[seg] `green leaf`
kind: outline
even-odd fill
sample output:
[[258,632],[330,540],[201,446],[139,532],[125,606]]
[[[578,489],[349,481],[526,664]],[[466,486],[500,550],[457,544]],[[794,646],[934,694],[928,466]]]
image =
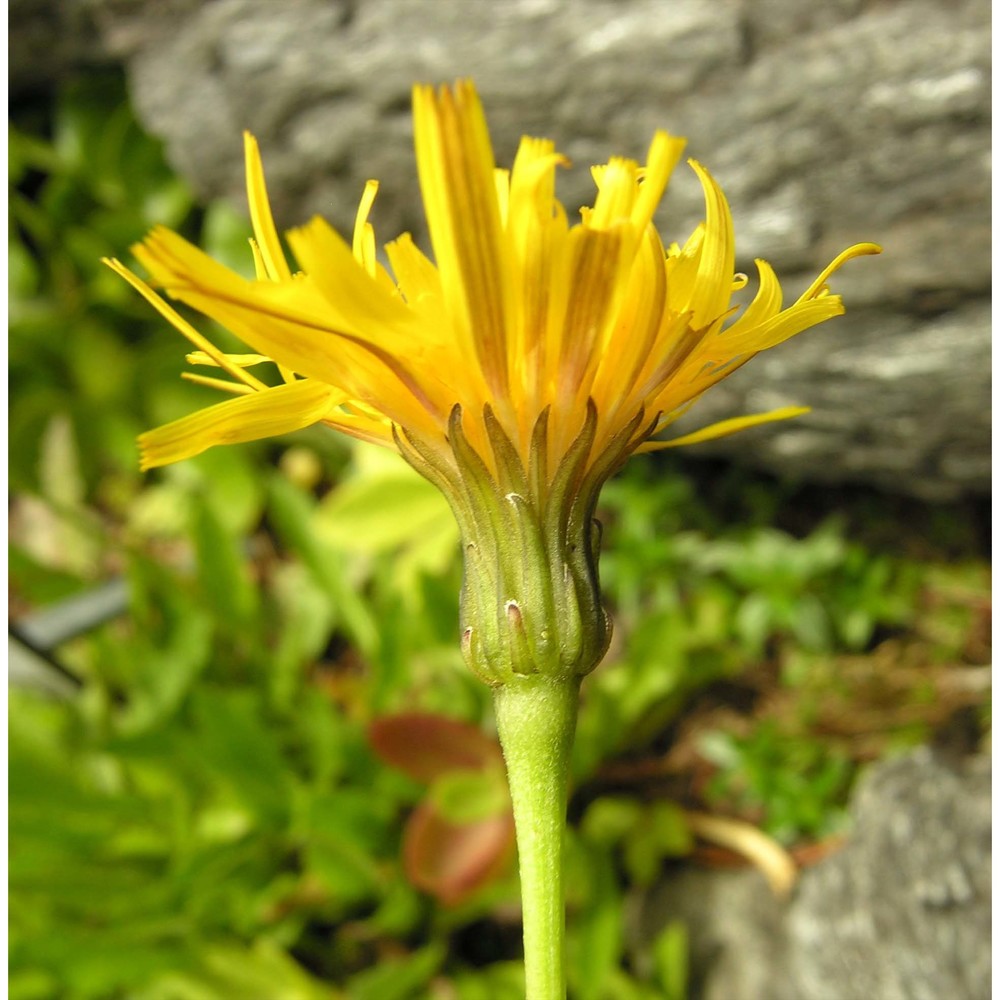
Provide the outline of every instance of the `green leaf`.
[[360,651],[369,656],[374,656],[379,644],[379,632],[373,613],[357,593],[347,576],[345,555],[316,535],[314,529],[314,507],[309,497],[282,476],[272,476],[269,486],[269,511],[277,531],[286,546],[300,556],[318,584],[326,593],[338,621],[347,629]]
[[20,598],[34,605],[46,605],[81,592],[87,587],[87,582],[75,574],[51,568],[16,544],[10,544],[8,551],[8,570],[11,586]]
[[815,595],[805,595],[795,604],[792,614],[792,627],[794,635],[805,648],[811,650],[823,650],[832,648],[832,630],[828,613],[822,602]]
[[8,293],[11,297],[12,303],[20,299],[28,299],[38,291],[41,277],[39,268],[36,263],[34,258],[21,243],[15,240],[9,240],[8,249]]
[[59,986],[58,979],[51,973],[43,969],[36,968],[11,971],[8,986],[9,991],[8,1000],[52,1000],[59,995]]
[[408,1000],[421,994],[443,962],[446,952],[444,944],[435,943],[413,953],[405,959],[381,962],[377,967],[353,977],[349,982],[348,993],[352,1000]]
[[686,925],[680,921],[671,921],[658,936],[653,945],[653,955],[656,972],[656,980],[662,991],[662,1000],[688,1000],[688,935]]
[[308,824],[309,834],[305,852],[306,870],[320,880],[337,904],[346,906],[376,899],[382,894],[383,878],[376,861],[377,854],[388,850],[395,812],[390,801],[373,796],[359,787],[315,794],[311,799],[308,808]]
[[183,609],[174,621],[162,644],[149,641],[150,637],[144,636],[130,647],[124,647],[119,643],[114,654],[123,665],[130,683],[128,703],[119,716],[120,732],[133,736],[156,725],[176,711],[211,660],[212,620],[208,614],[183,601]]
[[683,810],[675,803],[663,801],[653,802],[649,809],[649,820],[652,837],[662,855],[678,857],[687,855],[693,850],[694,840]]
[[348,771],[361,772],[361,768],[353,768],[354,756],[360,754],[363,739],[359,727],[350,723],[322,692],[311,686],[303,691],[301,699],[295,707],[295,727],[306,757],[306,769],[313,785],[317,788],[326,787],[336,782]]
[[451,982],[457,1000],[523,1000],[525,991],[523,966],[521,962],[494,963],[486,968],[474,972],[458,973]]
[[328,987],[311,976],[277,945],[265,939],[258,939],[251,948],[225,944],[207,945],[199,954],[199,969],[186,973],[168,973],[159,977],[146,989],[134,994],[134,1000],[219,1000],[223,997],[266,998],[270,1000],[330,1000],[334,996]]
[[506,781],[502,771],[498,768],[479,771],[453,771],[437,778],[429,788],[428,799],[444,819],[455,824],[468,824],[499,815],[511,809]]
[[584,906],[577,914],[569,930],[569,960],[568,969],[573,995],[581,1000],[601,1000],[609,995],[607,988],[610,977],[619,964],[624,942],[624,925],[621,894],[617,886],[613,865],[607,853],[580,845],[584,848],[584,855],[589,883]]
[[291,707],[306,677],[305,668],[319,657],[328,644],[335,618],[327,596],[304,567],[298,564],[283,564],[276,567],[271,579],[271,593],[279,608],[278,636],[267,673],[271,701],[277,711],[286,711]]
[[96,322],[79,322],[66,347],[66,359],[71,369],[78,397],[92,406],[104,408],[122,405],[135,379],[135,357],[114,333]]
[[203,686],[195,694],[193,701],[197,732],[186,748],[189,757],[223,781],[265,824],[281,825],[287,819],[291,804],[291,794],[294,778],[283,757],[274,729],[263,716],[259,694],[248,690],[213,690]]
[[194,538],[197,554],[201,591],[208,606],[213,609],[218,619],[229,631],[236,631],[253,636],[259,612],[259,596],[251,580],[237,537],[226,528],[204,498],[199,498],[195,509]]
[[698,747],[700,755],[721,769],[731,769],[739,766],[743,758],[742,751],[731,734],[717,730],[710,730],[701,734],[698,740]]
[[171,472],[179,477],[195,482],[218,519],[227,529],[236,534],[247,533],[255,527],[261,516],[265,494],[264,480],[259,467],[251,458],[252,451],[245,447],[216,447],[180,465],[171,467]]
[[642,808],[638,802],[631,798],[604,796],[589,804],[581,825],[581,832],[588,841],[607,847],[617,844],[631,832],[641,820]]
[[737,611],[735,623],[737,631],[742,641],[748,649],[757,652],[761,650],[773,627],[774,612],[772,602],[762,593],[755,592],[748,595],[741,603]]
[[253,234],[251,225],[245,213],[237,211],[227,201],[219,200],[213,202],[206,208],[201,245],[206,253],[216,260],[249,279],[256,278],[252,252],[249,241]]
[[427,544],[429,538],[444,536],[452,546],[457,539],[457,527],[446,501],[437,488],[421,477],[400,459],[388,456],[392,461],[368,473],[357,475],[333,491],[321,504],[319,526],[325,538],[340,549],[371,554],[390,550],[406,544]]

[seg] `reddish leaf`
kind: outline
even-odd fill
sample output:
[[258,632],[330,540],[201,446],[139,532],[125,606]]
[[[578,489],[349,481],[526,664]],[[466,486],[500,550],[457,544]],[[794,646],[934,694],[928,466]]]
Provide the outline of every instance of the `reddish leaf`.
[[369,741],[375,753],[386,763],[403,771],[416,780],[429,783],[441,775],[458,770],[480,770],[496,766],[502,759],[499,744],[475,726],[442,716],[422,713],[401,713],[376,719],[369,727]]
[[457,905],[502,874],[513,854],[514,826],[512,814],[507,812],[465,825],[453,824],[444,819],[428,804],[419,805],[407,822],[404,838],[404,863],[407,876],[414,885],[433,896],[446,905]]

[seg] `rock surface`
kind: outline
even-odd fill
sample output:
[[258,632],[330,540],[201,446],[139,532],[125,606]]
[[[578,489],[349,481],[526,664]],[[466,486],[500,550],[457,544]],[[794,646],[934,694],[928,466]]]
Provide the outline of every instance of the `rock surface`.
[[856,792],[852,809],[852,831],[845,849],[804,872],[791,903],[779,903],[757,872],[712,872],[692,870],[666,882],[645,900],[638,920],[640,940],[650,941],[669,919],[683,919],[689,928],[697,1000],[986,1000],[991,987],[991,785],[989,757],[977,756],[958,762],[925,748],[874,766]]
[[[801,477],[867,482],[938,499],[988,490],[989,477],[989,147],[990,95],[989,8],[985,0],[803,3],[794,0],[291,0],[74,0],[97,28],[104,51],[127,61],[135,103],[147,126],[165,139],[171,160],[203,195],[242,198],[241,129],[251,128],[260,139],[279,221],[289,226],[319,211],[348,231],[365,178],[383,182],[373,217],[380,240],[423,227],[411,147],[410,83],[474,75],[486,105],[499,163],[509,162],[521,132],[552,136],[578,167],[561,177],[560,195],[570,208],[591,200],[588,166],[618,152],[640,157],[657,126],[690,137],[689,151],[713,170],[733,204],[740,266],[753,273],[753,257],[767,257],[795,296],[842,247],[870,239],[884,244],[883,257],[855,262],[834,279],[850,313],[753,362],[706,397],[692,415],[696,422],[793,403],[809,404],[814,412],[798,420],[702,448]],[[701,217],[700,191],[690,171],[681,169],[657,221],[666,239],[683,239]]]

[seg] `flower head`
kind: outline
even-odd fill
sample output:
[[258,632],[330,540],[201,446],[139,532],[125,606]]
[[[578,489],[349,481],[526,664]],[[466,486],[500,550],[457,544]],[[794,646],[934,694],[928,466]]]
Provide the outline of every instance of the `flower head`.
[[[171,231],[158,227],[134,251],[157,287],[229,328],[257,354],[227,356],[207,341],[144,282],[117,261],[109,262],[193,343],[192,364],[219,368],[230,377],[188,376],[237,396],[141,436],[142,466],[149,468],[191,457],[216,444],[253,440],[322,422],[357,438],[395,448],[445,491],[461,524],[466,551],[465,642],[471,663],[491,681],[506,675],[512,656],[546,671],[586,672],[602,653],[609,633],[596,594],[596,541],[592,520],[600,486],[631,453],[705,439],[805,411],[794,407],[732,420],[670,442],[652,440],[704,393],[754,355],[844,311],[825,283],[848,258],[879,251],[872,243],[844,250],[798,300],[783,310],[781,289],[770,265],[758,260],[759,290],[740,316],[730,299],[748,280],[734,273],[734,233],[727,201],[708,171],[691,161],[705,194],[705,220],[682,245],[664,246],[651,222],[685,142],[662,131],[655,134],[644,164],[618,157],[592,170],[598,195],[574,225],[555,196],[555,170],[567,163],[548,140],[523,138],[510,171],[496,169],[481,103],[470,81],[451,87],[416,86],[413,93],[417,166],[435,260],[430,260],[406,234],[385,246],[388,268],[379,260],[368,216],[378,185],[366,185],[350,245],[319,217],[287,234],[299,269],[290,267],[273,223],[256,142],[246,136],[246,163],[257,280],[243,279]],[[282,380],[270,386],[249,370],[270,361]]]

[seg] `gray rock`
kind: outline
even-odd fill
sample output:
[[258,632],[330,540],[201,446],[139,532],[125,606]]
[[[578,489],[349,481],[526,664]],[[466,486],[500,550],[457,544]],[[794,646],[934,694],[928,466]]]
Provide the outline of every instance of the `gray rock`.
[[860,308],[756,358],[701,401],[676,428],[684,431],[739,412],[759,412],[795,402],[811,405],[813,412],[786,423],[758,429],[700,447],[702,452],[726,455],[743,448],[748,460],[795,477],[827,482],[862,481],[939,500],[984,489],[991,472],[990,452],[982,443],[991,440],[990,383],[989,303],[984,299],[971,299],[937,316],[916,317],[897,310]]
[[779,903],[756,872],[713,872],[690,870],[667,881],[642,902],[638,919],[640,941],[650,941],[668,920],[681,918],[688,924],[699,1000],[958,1000],[985,1000],[991,993],[991,833],[990,760],[984,755],[958,761],[924,748],[874,766],[857,789],[852,806],[852,831],[845,849],[804,872],[791,902]]
[[[348,230],[366,177],[383,181],[373,218],[381,240],[423,226],[412,153],[409,90],[412,82],[474,75],[486,104],[499,162],[509,162],[521,132],[552,136],[579,168],[561,177],[561,195],[570,208],[591,200],[588,166],[618,152],[641,156],[657,126],[689,136],[691,153],[709,165],[728,193],[736,220],[740,266],[751,272],[757,254],[772,261],[794,296],[842,247],[868,239],[884,244],[884,257],[852,263],[833,283],[849,303],[849,315],[753,362],[707,397],[699,419],[792,402],[813,405],[809,418],[702,448],[797,475],[868,482],[940,499],[989,489],[988,371],[990,62],[986,0],[800,3],[796,0],[288,0],[74,0],[94,18],[104,50],[127,60],[135,102],[145,123],[166,140],[170,159],[203,195],[242,198],[241,129],[250,128],[260,139],[279,221],[290,226],[319,211]],[[690,171],[681,170],[657,221],[665,237],[683,239],[701,216],[700,191]]]

